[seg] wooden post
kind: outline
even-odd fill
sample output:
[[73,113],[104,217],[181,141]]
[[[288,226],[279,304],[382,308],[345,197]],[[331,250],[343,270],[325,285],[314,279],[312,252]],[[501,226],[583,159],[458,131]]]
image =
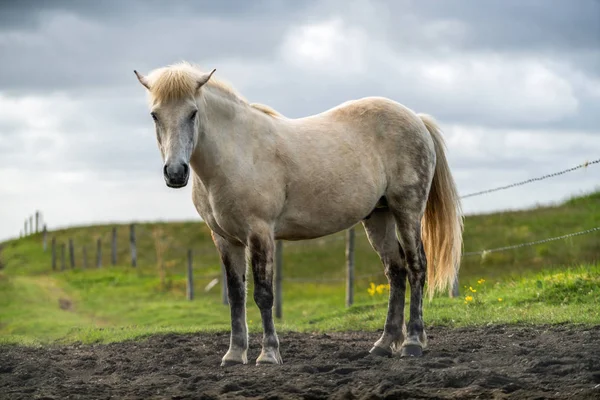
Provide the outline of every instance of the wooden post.
[[97,241],[97,246],[96,263],[96,267],[99,268],[102,266],[102,261],[101,242],[101,238],[98,238]]
[[55,271],[56,269],[56,241],[55,237],[53,237],[51,243],[51,250],[52,266],[52,270]]
[[111,261],[113,266],[116,265],[117,259],[117,228],[113,226],[112,230],[112,234],[111,253]]
[[449,297],[453,298],[457,298],[460,294],[459,289],[458,272],[455,276],[452,286],[449,291]]
[[346,256],[347,271],[346,288],[346,307],[349,307],[353,305],[354,293],[354,279],[355,257],[355,228],[353,227],[347,231]]
[[227,277],[225,267],[223,263],[221,261],[222,279],[222,301],[224,305],[229,305],[228,298],[227,281]]
[[32,214],[29,218],[29,232],[31,236],[34,232],[34,218]]
[[35,216],[35,233],[37,233],[39,232],[40,218],[40,212],[38,211],[36,211]]
[[62,243],[61,248],[61,271],[64,271],[66,267],[66,259],[65,261],[66,253],[66,247],[65,243]]
[[82,250],[83,256],[83,268],[86,269],[88,268],[88,262],[87,251],[87,247],[88,246],[84,245]]
[[28,224],[28,220],[26,219],[24,223],[24,237],[27,237],[28,235],[28,229],[27,231]]
[[69,250],[70,264],[72,269],[75,268],[75,264],[74,249],[73,241],[70,237],[68,242],[69,244]]
[[45,223],[43,226],[43,251],[46,252],[47,248],[47,227]]
[[131,259],[132,267],[136,267],[137,265],[136,243],[135,229],[135,225],[132,223],[130,226],[130,239],[131,255]]
[[281,240],[276,241],[275,258],[275,268],[274,273],[275,288],[274,298],[275,312],[275,316],[278,320],[282,318],[282,278],[283,256],[283,244]]
[[191,301],[194,297],[193,268],[193,253],[191,249],[189,249],[188,252],[187,274],[187,299]]

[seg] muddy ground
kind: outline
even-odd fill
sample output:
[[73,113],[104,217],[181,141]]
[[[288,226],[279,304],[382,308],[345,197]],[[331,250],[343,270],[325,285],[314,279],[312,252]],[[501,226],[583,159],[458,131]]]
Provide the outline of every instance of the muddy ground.
[[259,350],[260,336],[252,335],[249,365],[219,368],[220,359],[227,349],[229,338],[227,334],[204,334],[155,336],[143,341],[103,345],[76,345],[33,348],[10,346],[0,347],[0,398],[15,399],[207,399],[230,398],[301,399],[429,399],[489,398],[542,399],[546,398],[577,399],[600,399],[600,327],[580,328],[565,325],[556,327],[535,327],[491,326],[484,328],[429,328],[430,347],[422,359],[376,358],[367,352],[380,333],[280,334],[281,351],[284,362],[282,366],[254,366]]

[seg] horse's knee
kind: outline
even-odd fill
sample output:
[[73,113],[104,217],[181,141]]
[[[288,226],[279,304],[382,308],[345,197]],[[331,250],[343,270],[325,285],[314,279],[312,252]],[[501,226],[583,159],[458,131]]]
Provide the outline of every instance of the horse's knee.
[[385,273],[390,283],[396,287],[404,288],[406,283],[407,271],[401,260],[391,258],[385,261]]
[[257,305],[261,310],[266,309],[270,309],[273,307],[274,299],[273,292],[272,288],[263,284],[256,284],[254,291],[254,300]]

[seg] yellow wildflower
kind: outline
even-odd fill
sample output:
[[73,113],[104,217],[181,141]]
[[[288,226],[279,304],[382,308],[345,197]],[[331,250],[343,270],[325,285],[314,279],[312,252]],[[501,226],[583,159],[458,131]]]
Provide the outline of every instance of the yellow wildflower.
[[385,285],[382,283],[381,285],[377,285],[377,288],[376,286],[375,290],[377,293],[378,294],[383,294],[383,291],[387,289],[388,290],[390,290],[390,285]]
[[469,290],[474,293],[476,292],[476,289],[473,289],[470,285]]
[[481,284],[485,282],[485,279],[481,278],[483,279],[481,279],[477,281],[479,285],[480,284]]
[[465,299],[465,303],[467,303],[473,301],[473,297],[469,295],[470,296],[466,296]]
[[376,288],[374,283],[372,282],[371,281],[370,286],[367,290],[369,294],[369,295],[374,296]]
[[498,301],[501,302],[504,300],[502,298],[498,298]]

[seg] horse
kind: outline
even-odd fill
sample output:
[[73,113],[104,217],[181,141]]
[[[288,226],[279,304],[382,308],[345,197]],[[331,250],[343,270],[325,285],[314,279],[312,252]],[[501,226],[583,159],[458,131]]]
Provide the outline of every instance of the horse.
[[[163,165],[162,172],[167,188],[185,188],[191,176],[193,205],[208,227],[226,272],[231,327],[229,349],[221,359],[221,367],[248,363],[248,331],[246,319],[246,275],[250,267],[254,282],[253,299],[260,311],[262,323],[262,348],[255,365],[282,364],[278,337],[272,317],[274,244],[276,240],[294,241],[318,238],[348,229],[361,222],[370,243],[382,262],[390,288],[383,333],[370,349],[370,353],[379,356],[421,357],[427,345],[422,309],[423,297],[427,294],[431,300],[436,291],[448,288],[458,271],[462,249],[463,220],[460,201],[445,153],[445,143],[437,122],[429,114],[417,114],[405,106],[385,97],[366,97],[347,101],[320,113],[298,118],[288,118],[266,105],[249,102],[228,83],[212,76],[217,69],[207,72],[196,65],[185,61],[154,69],[145,76],[134,69],[137,79],[145,87]],[[406,280],[410,284],[410,308],[408,325],[404,319]]]

